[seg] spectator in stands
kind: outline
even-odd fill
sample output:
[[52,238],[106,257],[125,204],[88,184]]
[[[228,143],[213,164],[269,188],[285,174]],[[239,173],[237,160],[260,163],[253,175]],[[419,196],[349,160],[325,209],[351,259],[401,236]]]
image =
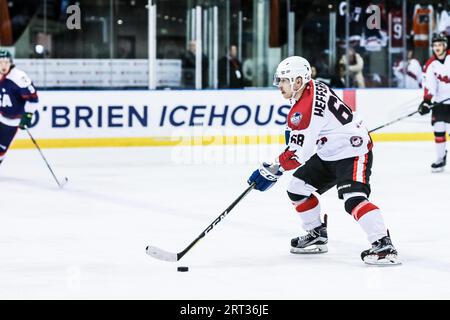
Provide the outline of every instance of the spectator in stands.
[[244,88],[244,81],[241,62],[238,60],[237,49],[237,45],[231,45],[227,54],[219,60],[219,88]]
[[348,69],[350,77],[352,78],[354,84],[359,88],[365,88],[365,82],[364,77],[362,72],[364,65],[363,59],[353,48],[349,48],[348,53],[348,63],[347,60],[347,54],[343,54],[341,58],[339,63],[345,66],[346,69]]
[[328,50],[323,50],[319,55],[314,64],[315,67],[317,72],[319,75],[323,75],[328,74],[329,70],[328,57]]
[[[190,41],[186,53],[182,56],[183,79],[183,84],[185,88],[195,88],[196,52],[196,41]],[[206,56],[202,54],[202,88],[206,88],[208,85],[208,61]]]
[[311,65],[311,75],[312,79],[323,82],[324,83],[330,86],[331,86],[331,80],[333,76],[327,73],[319,74],[319,72],[317,70],[316,66]]
[[341,63],[340,62],[337,66],[336,74],[331,77],[330,86],[333,88],[344,88],[346,87],[345,82],[345,65]]

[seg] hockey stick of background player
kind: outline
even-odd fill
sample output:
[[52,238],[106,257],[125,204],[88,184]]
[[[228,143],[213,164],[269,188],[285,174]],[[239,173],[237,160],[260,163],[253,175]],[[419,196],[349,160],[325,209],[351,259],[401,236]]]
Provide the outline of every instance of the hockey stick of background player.
[[52,169],[42,152],[39,146],[36,141],[33,137],[27,127],[25,129],[42,157],[46,164],[52,175],[59,187],[59,188],[63,188],[64,185],[68,182],[68,178],[66,177],[64,177],[64,179],[62,183],[58,180],[54,173]]
[[254,182],[219,216],[191,243],[182,251],[178,253],[172,253],[159,248],[154,246],[147,246],[146,251],[147,254],[157,259],[172,262],[179,261],[195,244],[214,228],[214,226],[218,224],[238,203],[254,188],[256,184]]
[[[387,123],[370,130],[369,133],[371,133],[375,131],[380,129],[397,122],[414,115],[420,111],[417,110],[413,112],[401,117]],[[438,103],[434,103],[432,108],[431,109],[436,105],[440,104],[449,100],[450,100],[450,98],[448,98]]]

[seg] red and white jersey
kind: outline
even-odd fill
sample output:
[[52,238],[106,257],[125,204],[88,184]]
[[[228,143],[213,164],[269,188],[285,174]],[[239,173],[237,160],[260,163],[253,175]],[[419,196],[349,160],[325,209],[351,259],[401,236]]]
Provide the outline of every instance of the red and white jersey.
[[320,81],[311,80],[307,85],[301,97],[291,108],[287,117],[287,128],[286,137],[289,151],[295,151],[295,159],[302,165],[313,155],[317,152],[318,156],[323,160],[328,161],[334,161],[366,154],[372,147],[372,142],[368,132],[362,121],[357,113],[353,111],[326,85]]
[[[434,56],[428,60],[424,67],[424,79],[423,83],[424,91],[424,99],[431,100],[431,102],[441,102],[446,99],[450,99],[450,50],[447,50],[447,54],[443,60],[439,60]],[[445,102],[446,104],[450,104],[450,100]]]
[[410,59],[408,62],[402,61],[398,62],[393,68],[394,74],[398,82],[398,87],[402,88],[406,88],[415,89],[421,88],[422,84],[422,68],[418,60],[414,59]]

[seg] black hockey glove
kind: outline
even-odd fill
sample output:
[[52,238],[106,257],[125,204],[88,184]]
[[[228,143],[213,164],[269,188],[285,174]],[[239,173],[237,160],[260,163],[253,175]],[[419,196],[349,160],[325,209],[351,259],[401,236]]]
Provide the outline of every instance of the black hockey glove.
[[23,130],[31,125],[31,121],[33,116],[33,113],[26,112],[22,115],[21,120],[19,126],[19,128]]
[[424,100],[419,106],[418,111],[420,115],[424,115],[430,112],[431,108],[434,105],[428,100]]

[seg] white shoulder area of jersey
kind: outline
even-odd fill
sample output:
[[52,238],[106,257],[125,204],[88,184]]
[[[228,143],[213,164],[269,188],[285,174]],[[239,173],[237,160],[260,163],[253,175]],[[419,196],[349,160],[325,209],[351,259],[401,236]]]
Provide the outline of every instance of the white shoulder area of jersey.
[[21,70],[14,67],[8,74],[6,78],[12,81],[20,87],[23,88],[27,87],[31,85],[31,80],[25,72]]

